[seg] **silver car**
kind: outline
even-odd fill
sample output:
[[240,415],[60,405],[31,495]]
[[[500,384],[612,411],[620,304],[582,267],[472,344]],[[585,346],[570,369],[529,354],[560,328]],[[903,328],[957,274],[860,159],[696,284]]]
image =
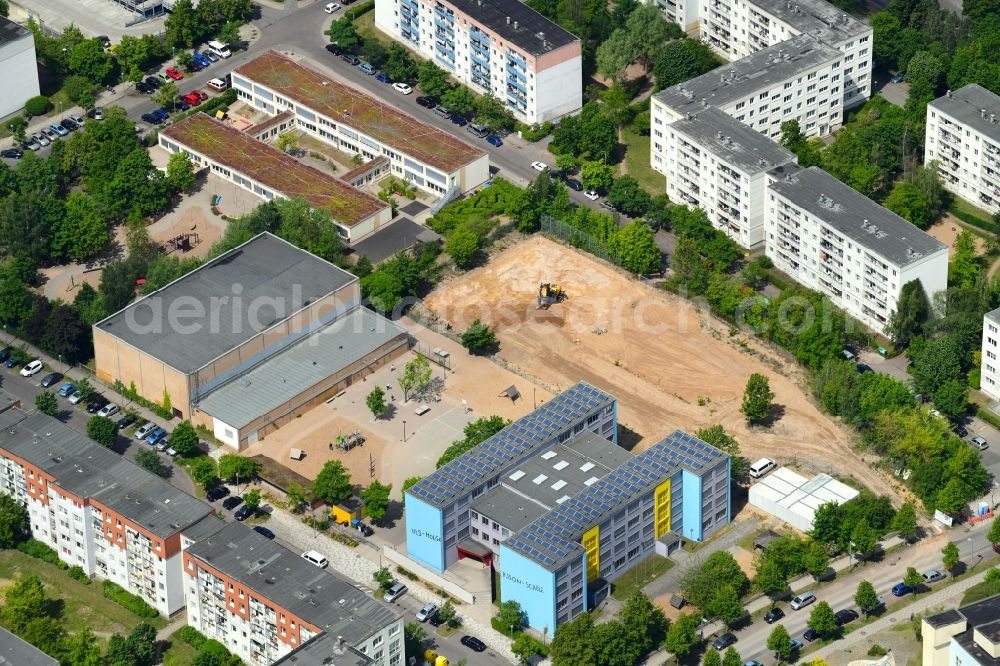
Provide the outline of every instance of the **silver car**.
[[979,436],[974,436],[969,440],[972,445],[976,448],[981,451],[986,450],[989,446],[988,442],[983,437]]
[[924,583],[928,584],[936,582],[942,580],[946,577],[944,572],[937,570],[931,570],[923,573],[923,577]]
[[156,429],[157,425],[152,422],[147,422],[136,430],[134,434],[135,439],[140,440],[144,440],[152,431]]

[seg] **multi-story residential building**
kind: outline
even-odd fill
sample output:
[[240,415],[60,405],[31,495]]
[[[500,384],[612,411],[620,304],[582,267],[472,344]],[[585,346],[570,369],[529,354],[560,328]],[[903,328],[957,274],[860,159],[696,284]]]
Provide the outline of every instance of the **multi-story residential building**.
[[927,105],[925,148],[925,165],[936,161],[944,187],[954,194],[991,213],[1000,212],[1000,96],[976,84],[970,84],[957,91],[951,91]]
[[[184,552],[184,587],[188,623],[210,638],[216,639],[251,666],[268,666],[274,663],[311,663],[306,657],[324,656],[317,663],[347,665],[400,666],[404,663],[403,622],[399,613],[333,573],[318,567],[240,523],[234,522],[214,531],[209,527],[194,536]],[[294,650],[302,650],[304,662],[289,656]]]
[[600,478],[590,477],[581,493],[567,499],[499,544],[503,600],[516,600],[527,614],[528,624],[537,630],[553,630],[601,602],[610,591],[610,582],[654,551],[666,553],[679,547],[681,538],[700,541],[730,522],[730,456],[688,434],[677,431]]
[[1000,662],[1000,596],[994,596],[981,601],[926,617],[921,620],[922,650],[922,666],[997,666]]
[[1000,401],[1000,308],[984,314],[981,353],[981,367],[980,390],[994,400]]
[[519,120],[528,123],[544,122],[575,112],[582,106],[582,73],[581,40],[518,0],[376,0],[375,25],[390,37],[444,68],[458,80],[480,94],[490,94],[503,101]]
[[502,476],[512,471],[517,465],[559,443],[564,443],[585,432],[594,433],[617,444],[617,403],[614,397],[588,384],[580,382],[537,408],[533,412],[509,425],[468,453],[438,469],[407,490],[404,496],[408,557],[440,573],[460,558],[469,555],[468,551],[458,549],[460,545],[471,540],[470,507],[473,502],[501,483]]
[[767,172],[777,166],[795,163],[796,157],[792,152],[720,110],[709,107],[668,124],[656,123],[652,132],[651,151],[653,168],[666,176],[666,191],[672,201],[685,203],[703,208],[714,225],[745,247],[755,247],[764,242],[764,215]]
[[838,50],[819,41],[812,35],[804,34],[754,53],[740,60],[653,95],[651,109],[653,130],[709,107],[719,109],[772,139],[780,137],[782,123],[795,119],[806,136],[823,136],[836,130],[842,124],[842,68],[844,55]]
[[[663,13],[667,20],[678,25],[686,32],[690,33],[699,28],[699,20],[704,14],[700,13],[700,4],[699,0],[651,0]],[[701,25],[705,25],[702,21]]]
[[761,50],[784,43],[796,36],[810,34],[823,43],[843,52],[842,87],[842,109],[847,109],[863,102],[871,96],[872,44],[872,28],[864,22],[853,17],[825,0],[700,0],[700,37],[727,60],[737,61]]
[[8,493],[27,507],[33,537],[52,547],[67,565],[82,567],[87,574],[115,582],[167,616],[185,606],[182,579],[181,532],[212,513],[211,506],[187,494],[57,420],[36,411],[29,414],[15,408],[0,413],[0,492]]
[[872,329],[883,333],[894,311],[902,285],[918,279],[929,299],[947,287],[948,254],[944,244],[817,167],[804,169],[788,166],[773,170],[767,192],[766,213],[766,253],[778,267],[803,285],[826,294],[833,303]]
[[36,59],[34,37],[30,31],[5,17],[0,16],[0,81],[3,81],[4,93],[0,98],[0,117],[5,117],[19,111],[30,98],[39,95],[38,65]]
[[350,155],[359,155],[369,161],[381,156],[391,160],[391,173],[430,193],[447,198],[475,189],[490,178],[488,153],[396,109],[394,105],[346,85],[274,51],[269,51],[233,70],[232,83],[238,98],[274,117],[287,110],[293,112],[298,129]]

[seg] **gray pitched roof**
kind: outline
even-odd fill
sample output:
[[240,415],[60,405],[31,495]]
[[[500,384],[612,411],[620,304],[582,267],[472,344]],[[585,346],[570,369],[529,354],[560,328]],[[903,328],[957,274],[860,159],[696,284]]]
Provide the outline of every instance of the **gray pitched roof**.
[[767,171],[777,166],[796,161],[795,155],[783,146],[724,112],[713,107],[709,107],[672,123],[669,129],[680,133],[698,147],[712,154],[727,164],[750,174],[754,174]]
[[945,95],[929,103],[930,107],[948,115],[962,123],[974,129],[981,134],[1000,143],[1000,96],[988,90],[977,84],[969,84],[956,91],[950,91]]
[[554,49],[579,41],[577,37],[519,0],[446,0],[444,1],[469,16],[477,23],[497,34],[506,41],[515,45],[520,49],[534,56],[540,56]]
[[0,626],[0,666],[58,666],[58,661],[22,639]]
[[[300,249],[269,233],[263,233],[99,322],[95,326],[181,372],[191,373],[313,302],[357,280],[355,276],[306,251]],[[177,323],[170,322],[172,309],[176,314]]]
[[814,165],[784,179],[774,182],[768,187],[860,245],[867,248],[899,266],[904,266],[947,249],[944,244],[899,216],[873,201]]
[[139,526],[162,538],[170,537],[210,514],[212,507],[174,487],[161,478],[139,467],[130,461],[97,443],[54,418],[36,411],[29,414],[15,408],[0,413],[0,448],[36,466],[54,477],[57,486],[78,497],[95,500]]
[[399,613],[391,607],[367,594],[329,570],[318,568],[291,551],[238,522],[231,522],[214,535],[190,546],[187,551],[189,555],[240,583],[258,595],[324,632],[341,637],[349,644],[358,645],[400,618]]
[[694,112],[710,106],[721,108],[755,93],[795,77],[799,74],[842,57],[841,51],[818,41],[814,35],[803,34],[754,53],[746,57],[685,82],[671,87],[656,94],[655,98],[678,113]]
[[326,382],[332,385],[341,380],[340,372],[394,339],[398,339],[401,346],[406,344],[406,331],[391,321],[362,307],[358,308],[265,360],[248,371],[212,390],[196,404],[199,409],[235,428],[241,428],[263,415],[267,414],[311,388]]

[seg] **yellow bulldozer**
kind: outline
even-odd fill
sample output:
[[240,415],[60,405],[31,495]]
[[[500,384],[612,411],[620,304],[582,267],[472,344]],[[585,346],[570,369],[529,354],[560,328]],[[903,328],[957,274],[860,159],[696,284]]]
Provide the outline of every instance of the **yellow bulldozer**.
[[538,290],[537,305],[539,309],[548,309],[552,304],[561,302],[566,299],[566,294],[558,284],[546,283],[541,283]]

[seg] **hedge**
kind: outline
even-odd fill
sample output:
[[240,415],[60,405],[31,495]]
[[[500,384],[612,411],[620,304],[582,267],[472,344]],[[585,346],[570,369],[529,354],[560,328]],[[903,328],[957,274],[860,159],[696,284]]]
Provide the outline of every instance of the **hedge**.
[[190,626],[184,626],[174,634],[177,638],[191,646],[196,650],[200,649],[208,639],[196,629]]
[[375,0],[368,0],[368,1],[346,11],[344,17],[352,21],[361,16],[371,11],[375,8]]
[[988,221],[964,211],[953,205],[949,208],[949,212],[959,219],[966,223],[988,232],[991,234],[996,234],[1000,233],[1000,229],[995,223]]
[[69,568],[68,573],[69,577],[80,582],[85,585],[90,585],[92,581],[81,566],[77,565]]
[[137,615],[145,619],[150,619],[158,617],[159,612],[145,601],[136,595],[130,593],[120,586],[111,581],[104,581],[102,585],[102,592],[104,596]]
[[49,98],[43,95],[40,95],[27,99],[24,106],[26,113],[32,116],[38,116],[43,114],[48,111],[51,105]]
[[17,545],[17,549],[23,553],[54,565],[63,570],[68,569],[69,565],[59,559],[57,551],[56,551],[44,543],[35,539],[30,539]]

